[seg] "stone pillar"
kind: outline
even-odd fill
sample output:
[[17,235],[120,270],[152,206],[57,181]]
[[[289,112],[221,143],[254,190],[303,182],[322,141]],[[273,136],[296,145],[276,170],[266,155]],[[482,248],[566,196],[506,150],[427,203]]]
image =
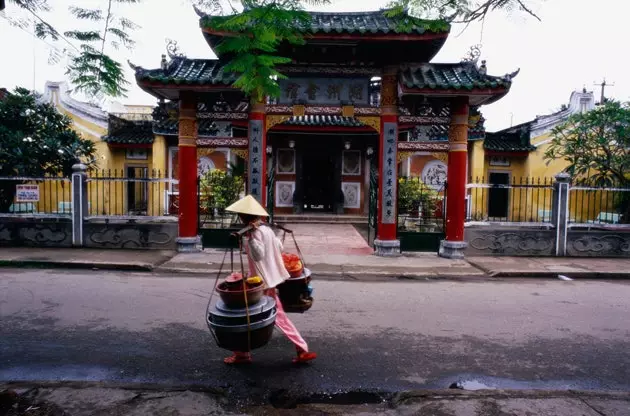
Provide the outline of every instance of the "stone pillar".
[[569,217],[569,195],[571,178],[569,174],[563,172],[555,176],[553,195],[552,218],[552,223],[556,230],[556,256],[566,256],[567,237]]
[[198,215],[197,150],[196,146],[197,134],[197,102],[194,94],[182,92],[180,97],[179,122],[178,160],[179,196],[179,230],[177,242],[179,252],[199,252],[200,239],[198,235]]
[[460,259],[464,258],[464,250],[467,245],[464,239],[464,228],[466,205],[466,179],[468,157],[467,150],[469,107],[467,97],[458,97],[451,102],[451,123],[449,131],[449,146],[447,181],[446,224],[446,239],[441,242],[439,253],[441,257]]
[[84,244],[84,227],[83,227],[85,219],[88,215],[87,171],[87,166],[81,163],[78,163],[72,166],[72,170],[73,170],[71,182],[72,192],[72,228],[73,232],[72,237],[72,243],[74,247],[82,247]]
[[377,237],[374,241],[376,255],[383,256],[400,256],[400,242],[397,238],[397,194],[398,172],[397,152],[398,132],[397,101],[397,67],[389,67],[384,69],[381,84],[381,118],[379,148],[379,179],[378,202],[379,206],[377,222]]
[[248,182],[248,193],[258,200],[262,206],[266,206],[266,171],[266,142],[265,119],[265,105],[261,102],[252,102],[249,117],[249,125],[248,129],[249,145]]

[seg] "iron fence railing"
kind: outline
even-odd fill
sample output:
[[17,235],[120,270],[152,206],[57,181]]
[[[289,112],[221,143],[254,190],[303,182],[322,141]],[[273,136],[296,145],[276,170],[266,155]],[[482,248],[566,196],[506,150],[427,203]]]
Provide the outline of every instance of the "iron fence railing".
[[569,195],[569,222],[576,224],[630,224],[630,186],[611,183],[612,184],[605,185],[590,181],[578,180],[571,185]]
[[4,214],[27,215],[33,214],[67,215],[71,215],[71,198],[72,194],[70,178],[57,175],[37,177],[0,177],[0,213]]
[[490,179],[477,177],[469,180],[468,187],[466,217],[467,221],[513,222],[518,223],[550,223],[552,218],[553,192],[553,178],[541,177],[512,177],[512,181],[505,173],[505,176],[495,176]]
[[111,169],[103,170],[88,170],[87,186],[88,216],[152,216],[177,215],[177,210],[171,208],[177,205],[176,199],[171,191],[172,187],[178,181],[168,178],[161,170],[150,170],[145,167],[129,167],[122,170]]
[[398,229],[402,231],[435,232],[440,232],[444,230],[444,225],[446,202],[446,185],[444,181],[437,180],[424,182],[420,177],[401,177],[398,181]]

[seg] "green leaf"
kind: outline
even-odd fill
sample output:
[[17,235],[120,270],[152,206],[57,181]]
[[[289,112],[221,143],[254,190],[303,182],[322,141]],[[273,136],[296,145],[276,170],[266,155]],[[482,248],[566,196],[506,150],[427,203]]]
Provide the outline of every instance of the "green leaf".
[[102,11],[98,9],[87,9],[79,7],[74,6],[70,6],[69,9],[70,13],[79,19],[89,20],[96,21],[103,21],[103,16]]
[[93,42],[102,40],[100,32],[96,31],[90,31],[86,32],[82,31],[69,31],[64,33],[64,37],[65,36],[71,39],[75,39],[84,42]]

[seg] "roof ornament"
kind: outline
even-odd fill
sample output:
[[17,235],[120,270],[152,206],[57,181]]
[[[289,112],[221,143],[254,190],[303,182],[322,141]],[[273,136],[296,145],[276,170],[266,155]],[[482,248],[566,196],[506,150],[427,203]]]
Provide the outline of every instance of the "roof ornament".
[[486,59],[481,61],[481,65],[478,69],[479,73],[483,75],[486,75],[487,73]]
[[184,53],[182,53],[178,45],[177,41],[168,38],[164,41],[166,41],[166,49],[168,54],[171,59],[183,58],[185,57]]
[[476,65],[481,54],[481,50],[482,46],[481,44],[479,44],[471,46],[467,54],[462,58],[461,63],[472,63]]
[[205,17],[206,15],[203,11],[194,4],[193,3],[193,8],[196,14],[201,18]]
[[162,54],[161,57],[161,69],[163,70],[167,70],[168,66],[168,62],[165,54]]
[[520,68],[515,71],[511,73],[509,73],[503,76],[503,79],[508,82],[510,82],[519,74],[520,70]]
[[127,62],[129,66],[134,72],[138,72],[138,71],[143,69],[142,67],[134,65],[130,60],[127,60]]

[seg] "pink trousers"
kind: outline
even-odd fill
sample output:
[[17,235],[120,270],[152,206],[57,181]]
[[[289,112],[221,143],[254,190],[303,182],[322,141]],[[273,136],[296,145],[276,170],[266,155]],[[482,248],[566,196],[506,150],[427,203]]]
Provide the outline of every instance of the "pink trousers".
[[[275,326],[280,329],[289,340],[295,345],[298,352],[308,352],[308,346],[293,323],[291,322],[283,308],[282,304],[277,294],[277,290],[274,288],[265,290],[266,295],[275,299],[277,312],[275,323]],[[235,352],[235,355],[240,356],[249,356],[250,353],[246,352]]]

